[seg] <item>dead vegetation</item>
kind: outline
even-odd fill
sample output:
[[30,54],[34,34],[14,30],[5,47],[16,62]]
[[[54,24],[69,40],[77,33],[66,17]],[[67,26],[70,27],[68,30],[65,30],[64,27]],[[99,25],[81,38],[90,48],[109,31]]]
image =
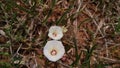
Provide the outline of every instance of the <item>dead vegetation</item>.
[[[1,0],[0,3],[0,66],[3,68],[119,68],[120,66],[120,52],[119,54],[120,48],[120,0]],[[51,25],[65,26],[68,30],[64,35],[64,36],[61,41],[62,41],[65,47],[66,52],[62,59],[54,63],[47,60],[43,54],[43,48],[46,43],[50,39],[47,34],[48,34],[48,30]]]

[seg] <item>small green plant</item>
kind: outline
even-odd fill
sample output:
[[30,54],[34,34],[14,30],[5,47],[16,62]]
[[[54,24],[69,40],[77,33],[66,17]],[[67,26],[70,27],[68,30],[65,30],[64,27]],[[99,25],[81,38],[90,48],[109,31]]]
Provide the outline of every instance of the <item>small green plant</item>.
[[0,68],[12,68],[12,65],[10,63],[4,62],[0,62]]
[[115,31],[120,34],[120,18],[119,18],[117,23],[115,27]]

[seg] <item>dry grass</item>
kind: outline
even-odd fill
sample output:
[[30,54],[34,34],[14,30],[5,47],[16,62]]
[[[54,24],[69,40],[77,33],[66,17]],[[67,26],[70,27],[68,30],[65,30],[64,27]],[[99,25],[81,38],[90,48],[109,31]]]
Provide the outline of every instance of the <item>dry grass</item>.
[[[120,52],[119,54],[120,48],[120,1],[118,0],[0,0],[0,66],[3,68],[120,68]],[[43,54],[42,50],[47,41],[51,39],[47,36],[47,35],[49,27],[53,25],[64,26],[69,30],[64,34],[64,36],[61,40],[63,43],[65,47],[66,52],[62,59],[54,63],[47,60]]]

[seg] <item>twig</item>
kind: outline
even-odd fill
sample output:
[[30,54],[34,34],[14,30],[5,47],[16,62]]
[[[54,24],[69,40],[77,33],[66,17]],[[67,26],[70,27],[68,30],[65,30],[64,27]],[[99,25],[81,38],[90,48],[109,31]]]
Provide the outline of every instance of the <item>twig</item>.
[[65,64],[61,62],[57,62],[60,64],[68,68],[70,68],[70,66]]
[[117,60],[105,57],[101,56],[93,55],[94,56],[97,58],[103,59],[109,61],[113,63],[120,63],[120,60]]
[[20,49],[22,45],[21,43],[20,45],[16,52],[12,57],[11,59],[12,59],[18,54],[20,54],[18,52]]
[[33,53],[34,55],[33,56],[35,63],[35,67],[37,67],[38,66],[37,61],[35,57],[35,53]]

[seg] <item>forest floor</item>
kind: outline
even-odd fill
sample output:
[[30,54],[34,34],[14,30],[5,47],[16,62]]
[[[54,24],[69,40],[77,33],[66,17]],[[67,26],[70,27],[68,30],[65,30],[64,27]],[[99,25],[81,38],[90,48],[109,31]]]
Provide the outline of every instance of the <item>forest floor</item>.
[[[120,0],[0,0],[0,68],[120,68]],[[64,26],[67,30],[64,34],[63,38],[61,40],[64,46],[66,51],[64,55],[61,59],[56,62],[52,62],[47,59],[43,54],[43,48],[48,40],[52,40],[48,37],[48,32],[49,28],[54,25],[60,26]]]

